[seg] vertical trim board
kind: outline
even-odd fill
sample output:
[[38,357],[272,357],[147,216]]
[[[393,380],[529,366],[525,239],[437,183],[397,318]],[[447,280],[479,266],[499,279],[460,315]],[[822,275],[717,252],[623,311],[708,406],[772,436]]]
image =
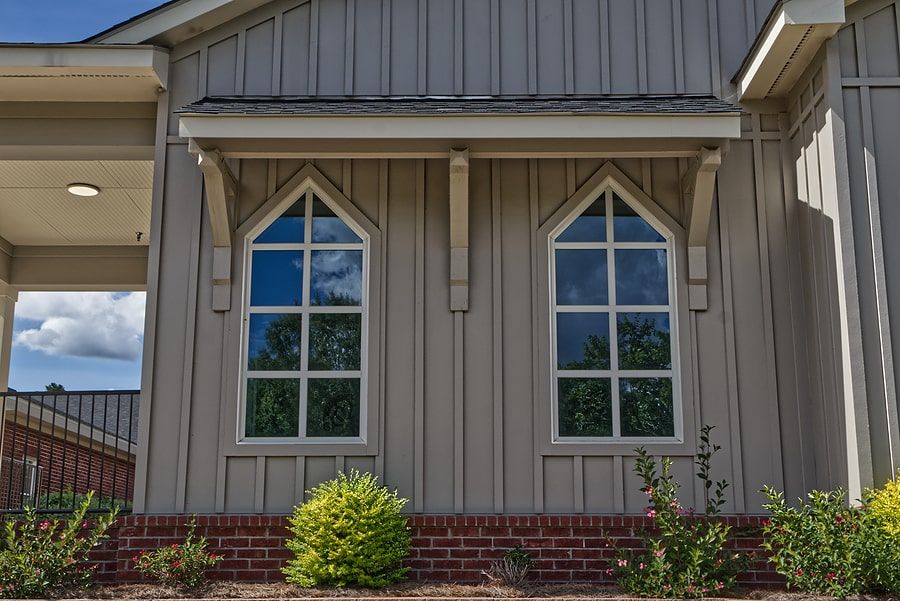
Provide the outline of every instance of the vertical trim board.
[[453,484],[454,498],[454,512],[459,513],[464,513],[464,466],[465,434],[464,411],[464,360],[465,356],[464,339],[464,311],[453,311],[453,325],[454,329],[453,340],[453,416],[453,450],[454,480]]
[[309,25],[310,29],[309,35],[308,70],[308,94],[312,96],[317,94],[318,47],[319,27],[319,0],[310,0],[310,21]]
[[[354,71],[355,49],[355,5],[356,0],[346,0],[345,29],[345,53],[344,76],[344,93],[347,95],[352,95],[354,91]],[[345,192],[345,195],[350,195]]]
[[255,466],[254,504],[254,511],[259,514],[264,512],[266,472],[266,456],[257,456]]
[[414,285],[415,289],[414,364],[414,511],[418,513],[424,511],[424,352],[425,296],[424,292],[425,242],[425,159],[417,159],[416,164],[415,207],[415,262]]
[[537,34],[536,11],[536,0],[527,0],[527,41],[528,63],[528,94],[537,94]]
[[634,0],[635,2],[637,48],[638,78],[638,86],[640,94],[646,94],[648,90],[647,48],[646,37],[646,27],[645,0]]
[[537,159],[528,159],[530,226],[529,232],[531,241],[530,253],[531,257],[532,299],[532,384],[533,428],[534,496],[533,502],[535,513],[544,513],[544,488],[543,459],[539,452],[541,445],[541,438],[545,433],[541,431],[540,424],[544,423],[540,418],[539,363],[538,338],[539,334],[537,310],[538,304],[538,291],[535,284],[539,279],[537,273],[537,244],[541,243],[537,238],[537,231],[539,227],[538,202],[539,178]]
[[601,94],[609,94],[611,87],[611,57],[609,33],[609,0],[600,0],[599,11],[600,57],[601,81]]
[[502,279],[502,199],[501,160],[491,159],[491,219],[492,241],[492,333],[493,359],[492,363],[493,397],[493,461],[494,509],[495,513],[502,513],[504,509],[504,424],[503,419],[504,383],[503,360],[503,302]]
[[389,253],[388,220],[389,160],[380,158],[379,162],[378,197],[378,227],[381,232],[383,241],[381,266],[380,315],[380,330],[382,334],[380,340],[379,367],[380,371],[379,394],[380,447],[375,458],[375,471],[377,476],[383,483],[385,472],[385,459],[387,438],[386,431],[386,368],[386,343],[387,321],[386,314],[387,265]]

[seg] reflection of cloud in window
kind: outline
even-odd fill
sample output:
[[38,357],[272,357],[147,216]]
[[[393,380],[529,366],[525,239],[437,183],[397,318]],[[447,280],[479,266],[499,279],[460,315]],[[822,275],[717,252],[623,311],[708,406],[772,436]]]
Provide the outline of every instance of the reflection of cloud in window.
[[557,313],[557,361],[559,369],[609,369],[609,334],[608,313]]
[[[359,304],[361,300],[362,268],[362,251],[314,251],[311,258],[311,304]],[[336,298],[340,298],[343,302],[332,302]]]
[[588,305],[607,304],[608,300],[607,289],[607,273],[606,250],[588,250],[556,249],[556,289],[557,303],[563,305]]
[[615,253],[616,268],[617,304],[624,304],[645,305],[643,304],[660,305],[668,304],[668,292],[666,251],[661,249],[617,249]]

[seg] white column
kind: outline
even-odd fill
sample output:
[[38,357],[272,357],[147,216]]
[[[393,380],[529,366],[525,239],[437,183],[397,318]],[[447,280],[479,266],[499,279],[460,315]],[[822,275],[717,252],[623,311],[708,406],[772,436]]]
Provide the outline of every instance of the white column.
[[13,332],[13,325],[15,305],[18,293],[12,286],[0,281],[0,392],[8,390],[8,383]]

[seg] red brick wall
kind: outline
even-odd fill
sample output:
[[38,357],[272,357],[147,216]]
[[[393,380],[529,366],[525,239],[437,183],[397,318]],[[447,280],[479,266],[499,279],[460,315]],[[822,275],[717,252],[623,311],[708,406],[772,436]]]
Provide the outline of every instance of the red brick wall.
[[[22,461],[26,456],[36,458],[40,472],[40,480],[37,485],[37,497],[46,492],[55,493],[66,489],[81,493],[94,490],[106,497],[113,496],[117,498],[131,500],[134,480],[134,463],[100,453],[100,442],[95,442],[95,450],[74,444],[74,432],[68,442],[51,435],[7,420],[3,438],[2,457],[6,460]],[[22,487],[21,468],[17,464],[4,461],[0,473],[0,508],[20,508]],[[9,465],[14,466],[10,475]]]
[[[642,516],[493,516],[419,515],[410,517],[413,539],[412,555],[407,562],[412,580],[478,582],[484,580],[481,571],[508,549],[519,544],[530,552],[536,563],[533,579],[541,582],[568,581],[610,581],[605,571],[614,552],[606,543],[623,548],[637,548],[640,543],[641,530],[652,525],[652,520]],[[279,567],[292,556],[285,550],[286,516],[197,516],[197,533],[208,537],[210,549],[226,557],[212,576],[218,579],[261,581],[282,579]],[[122,518],[110,541],[94,553],[103,580],[138,581],[131,558],[139,552],[181,541],[186,531],[187,516],[148,516],[136,515]],[[759,552],[759,530],[763,517],[728,517],[734,528],[732,548]],[[782,582],[765,560],[755,560],[740,580],[750,586],[771,586]]]

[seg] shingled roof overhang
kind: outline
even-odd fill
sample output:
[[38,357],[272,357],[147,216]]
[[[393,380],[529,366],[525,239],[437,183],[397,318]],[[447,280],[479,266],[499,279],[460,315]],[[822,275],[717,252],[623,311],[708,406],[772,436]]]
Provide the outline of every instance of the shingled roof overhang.
[[392,156],[446,156],[450,146],[465,145],[474,156],[529,156],[562,153],[571,156],[618,151],[619,155],[656,153],[660,156],[692,156],[702,145],[710,146],[740,135],[740,109],[709,95],[681,95],[677,96],[654,96],[404,97],[208,97],[179,109],[180,135],[192,139],[201,148],[218,148],[225,156],[244,157],[267,155],[317,156],[359,156],[391,151]]

